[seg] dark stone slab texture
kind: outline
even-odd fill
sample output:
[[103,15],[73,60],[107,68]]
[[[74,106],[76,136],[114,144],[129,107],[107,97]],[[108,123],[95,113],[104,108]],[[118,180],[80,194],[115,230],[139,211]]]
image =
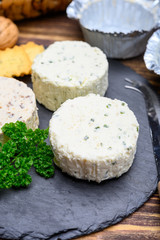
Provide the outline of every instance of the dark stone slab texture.
[[[110,60],[109,79],[109,88],[106,94],[107,97],[120,99],[127,102],[129,106],[134,112],[140,125],[140,133],[138,141],[137,152],[132,166],[128,172],[119,178],[103,182],[99,184],[75,179],[63,173],[57,167],[53,178],[46,180],[39,176],[32,169],[31,173],[33,180],[31,185],[26,189],[14,190],[16,189],[4,190],[0,190],[0,238],[8,239],[35,240],[56,240],[60,239],[64,240],[69,239],[94,232],[116,223],[126,217],[140,207],[151,195],[155,191],[157,184],[157,173],[150,134],[149,126],[144,101],[141,94],[124,88],[125,83],[124,76],[139,81],[146,81],[143,78],[127,67],[124,66],[117,61]],[[42,106],[38,104],[40,120],[40,127],[44,128],[48,127],[49,120],[53,114]]]

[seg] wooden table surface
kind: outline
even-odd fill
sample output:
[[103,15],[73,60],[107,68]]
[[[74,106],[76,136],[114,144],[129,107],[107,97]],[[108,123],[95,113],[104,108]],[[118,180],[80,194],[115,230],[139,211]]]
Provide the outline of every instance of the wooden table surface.
[[[77,240],[121,240],[160,240],[160,201],[157,190],[146,203],[139,209],[134,213],[119,223],[113,226],[107,228],[102,231],[88,235],[83,237],[77,238]],[[58,40],[83,40],[82,34],[81,30],[77,21],[68,19],[64,13],[58,13],[56,14],[52,14],[52,16],[47,16],[34,19],[24,20],[16,23],[18,26],[20,33],[18,44],[26,43],[28,41],[32,40],[39,44],[42,44],[46,46]],[[134,70],[145,78],[151,83],[155,85],[155,88],[157,91],[160,86],[160,77],[151,72],[146,69],[143,59],[143,55],[135,58],[121,61],[124,64],[128,66]]]

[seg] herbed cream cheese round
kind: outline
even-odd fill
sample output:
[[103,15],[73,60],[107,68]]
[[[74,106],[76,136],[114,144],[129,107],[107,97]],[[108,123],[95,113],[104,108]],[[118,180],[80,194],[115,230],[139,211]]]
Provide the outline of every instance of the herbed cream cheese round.
[[104,95],[107,89],[108,85],[108,62],[106,56],[99,48],[95,47],[91,47],[88,43],[80,41],[62,41],[60,42],[56,42],[49,46],[44,52],[40,54],[36,57],[32,66],[32,75],[33,89],[35,93],[37,100],[50,110],[55,111],[62,103],[68,99],[74,98],[78,96],[83,96],[92,93],[98,94],[102,96]]
[[31,88],[27,87],[28,86],[24,83],[13,78],[0,77],[0,142],[4,143],[5,139],[1,129],[4,124],[7,123],[19,121],[25,122],[27,127],[33,129],[33,130],[37,128],[39,124],[39,120],[37,112],[36,101],[34,93]]
[[139,125],[135,116],[126,103],[116,99],[114,100],[94,94],[90,94],[83,97],[78,97],[72,100],[68,100],[64,103],[61,106],[53,115],[50,121],[49,130],[50,141],[55,157],[55,164],[61,168],[62,170],[70,175],[80,179],[92,180],[98,182],[108,179],[121,176],[124,173],[128,171],[132,164],[136,150],[139,129]]

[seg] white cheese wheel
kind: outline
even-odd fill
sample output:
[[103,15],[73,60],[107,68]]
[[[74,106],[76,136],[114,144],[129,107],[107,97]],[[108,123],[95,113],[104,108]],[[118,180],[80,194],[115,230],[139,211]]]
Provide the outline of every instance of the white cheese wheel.
[[132,164],[136,150],[139,129],[139,125],[135,116],[126,103],[119,100],[114,100],[94,94],[90,94],[83,97],[78,97],[72,100],[68,100],[64,103],[61,106],[53,115],[50,121],[49,128],[50,143],[51,143],[55,157],[55,163],[65,172],[77,178],[91,180],[98,182],[108,179],[121,176],[124,173],[128,171]]
[[87,43],[80,41],[62,41],[60,42],[56,42],[48,47],[45,51],[37,56],[32,66],[32,73],[33,89],[35,93],[37,100],[50,110],[55,111],[62,103],[68,99],[71,99],[78,96],[83,96],[89,93],[101,94],[99,95],[103,96],[107,90],[108,84],[108,62],[104,53],[100,49],[96,47],[92,47]]
[[7,123],[19,121],[25,122],[28,128],[36,129],[38,127],[39,121],[37,111],[36,102],[34,93],[31,88],[27,87],[28,86],[24,83],[13,78],[0,77],[0,142],[4,143],[5,139],[1,129],[4,124]]

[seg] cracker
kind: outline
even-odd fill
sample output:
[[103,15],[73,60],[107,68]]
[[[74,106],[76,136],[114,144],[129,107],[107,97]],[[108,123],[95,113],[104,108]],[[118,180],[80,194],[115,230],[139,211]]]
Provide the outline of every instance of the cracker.
[[23,47],[16,46],[13,48],[8,48],[5,50],[0,51],[0,76],[10,77],[14,76],[18,77],[23,76],[26,74],[27,76],[30,72],[31,68],[31,62],[28,56],[24,50]]
[[32,64],[33,62],[35,57],[40,53],[44,51],[44,49],[43,45],[39,45],[34,43],[35,42],[28,42],[27,44],[21,45],[29,57],[29,58]]

